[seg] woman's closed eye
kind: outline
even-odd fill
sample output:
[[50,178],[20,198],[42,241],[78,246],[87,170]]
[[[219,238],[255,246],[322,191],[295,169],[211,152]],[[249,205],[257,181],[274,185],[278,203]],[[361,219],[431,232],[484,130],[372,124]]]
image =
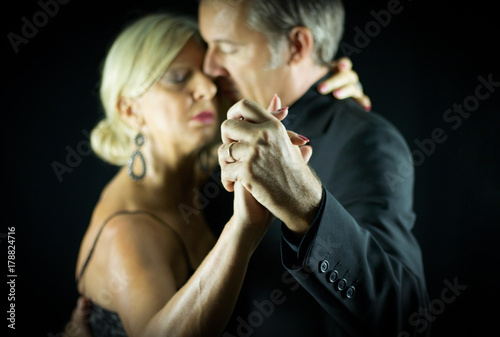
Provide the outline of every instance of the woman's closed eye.
[[167,71],[163,77],[162,78],[163,81],[169,84],[181,84],[187,81],[191,75],[191,71],[187,69],[172,69],[174,70]]

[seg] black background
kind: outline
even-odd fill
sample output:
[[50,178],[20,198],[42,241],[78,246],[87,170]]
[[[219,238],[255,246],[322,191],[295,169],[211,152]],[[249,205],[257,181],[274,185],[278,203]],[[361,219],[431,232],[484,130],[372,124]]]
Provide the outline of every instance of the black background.
[[[456,104],[473,103],[479,76],[500,83],[499,55],[495,48],[499,41],[498,11],[484,0],[464,3],[453,1],[401,1],[402,12],[391,16],[391,21],[378,31],[368,31],[373,36],[361,46],[358,31],[374,26],[375,18],[372,11],[379,12],[394,1],[346,1],[347,19],[343,42],[357,48],[356,53],[349,54],[368,94],[373,102],[373,110],[389,119],[401,130],[412,150],[419,150],[416,140],[430,139],[434,129],[441,128],[447,139],[422,157],[416,166],[415,209],[418,216],[415,231],[423,250],[434,321],[434,336],[482,336],[496,327],[499,313],[500,255],[498,251],[500,235],[499,226],[500,186],[498,177],[499,115],[499,87],[470,111],[470,116],[461,118],[460,126],[444,119],[446,111]],[[7,37],[10,31],[20,35],[24,16],[32,22],[33,15],[42,9],[37,0],[5,4],[2,12],[3,56],[2,125],[2,182],[6,187],[2,204],[1,255],[4,266],[0,281],[4,286],[0,301],[3,325],[7,326],[8,295],[7,280],[7,227],[15,226],[16,271],[16,330],[7,329],[14,335],[59,336],[75,304],[74,267],[79,246],[93,207],[102,187],[116,170],[88,153],[88,140],[86,136],[101,116],[98,98],[99,67],[109,44],[124,24],[141,13],[162,8],[196,13],[196,1],[123,1],[116,3],[73,1],[59,5],[58,11],[15,53]],[[451,303],[444,303],[441,298],[446,280],[467,286]],[[58,179],[53,167],[54,162],[73,168]],[[73,151],[79,152],[79,158],[67,156]]]

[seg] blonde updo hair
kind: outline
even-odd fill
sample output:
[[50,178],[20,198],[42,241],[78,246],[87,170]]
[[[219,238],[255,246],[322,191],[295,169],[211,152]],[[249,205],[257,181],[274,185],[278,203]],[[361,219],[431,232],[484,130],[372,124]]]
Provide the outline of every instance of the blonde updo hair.
[[138,131],[126,122],[121,116],[118,110],[118,104],[120,97],[138,98],[149,88],[159,80],[190,38],[194,38],[203,44],[196,21],[186,16],[163,13],[155,13],[140,18],[127,26],[117,37],[113,43],[106,57],[102,71],[100,90],[100,100],[105,113],[104,119],[100,121],[92,131],[90,140],[93,151],[103,160],[114,165],[124,165],[129,157],[134,138]]

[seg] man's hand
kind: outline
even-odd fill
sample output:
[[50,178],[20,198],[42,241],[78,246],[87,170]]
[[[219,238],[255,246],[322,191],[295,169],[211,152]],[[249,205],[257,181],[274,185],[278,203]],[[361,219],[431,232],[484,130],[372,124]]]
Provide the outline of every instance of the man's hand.
[[258,202],[264,206],[275,216],[279,218],[294,232],[299,236],[306,232],[314,217],[321,200],[322,192],[321,184],[302,157],[304,151],[309,153],[310,158],[310,147],[303,150],[296,144],[299,139],[304,144],[308,142],[304,137],[288,132],[280,121],[280,113],[284,113],[287,109],[282,109],[278,114],[271,114],[256,102],[248,100],[241,100],[228,110],[227,119],[221,126],[223,144],[219,150],[219,160],[222,170],[222,182],[228,191],[234,191],[234,182],[238,181],[249,191]]
[[338,60],[331,63],[331,69],[335,72],[332,76],[318,85],[319,92],[323,94],[327,94],[332,92],[335,97],[339,99],[343,99],[351,97],[364,107],[366,111],[370,111],[372,106],[370,98],[364,94],[362,85],[360,83],[358,74],[352,69],[352,63],[350,59],[346,57],[343,57]]

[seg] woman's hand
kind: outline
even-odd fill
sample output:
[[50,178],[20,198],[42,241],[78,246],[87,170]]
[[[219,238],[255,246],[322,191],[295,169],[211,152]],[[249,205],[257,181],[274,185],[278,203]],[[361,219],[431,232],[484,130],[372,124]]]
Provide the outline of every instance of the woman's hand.
[[[256,201],[250,192],[240,183],[236,182],[234,186],[234,215],[239,223],[255,227],[265,232],[271,223],[274,217],[272,215],[266,208]],[[287,111],[280,112],[281,102],[276,94],[272,99],[267,111],[271,113],[274,113],[277,118],[281,120],[286,117]]]
[[343,99],[351,97],[364,107],[366,111],[371,111],[371,101],[369,97],[363,93],[363,88],[360,83],[358,74],[352,69],[352,63],[350,59],[346,57],[343,57],[338,60],[331,63],[331,68],[334,72],[334,75],[319,84],[318,87],[319,92],[323,94],[327,94],[332,92],[335,97],[339,99]]
[[[264,233],[271,223],[274,217],[267,209],[258,202],[255,199],[249,191],[239,182],[235,182],[234,187],[234,216],[238,221],[238,223],[260,230]],[[292,131],[287,131],[289,137],[292,144],[296,145],[297,149],[306,163],[308,162],[312,154],[312,147],[306,144],[310,141],[306,138]],[[278,96],[275,94],[267,110],[281,121],[286,117],[288,110],[286,109],[281,109],[281,102]],[[230,155],[230,145],[227,149]]]
[[267,209],[258,202],[255,199],[249,191],[240,183],[236,182],[234,186],[234,212],[233,217],[237,222],[241,226],[256,233],[259,237],[265,233],[271,224],[274,217]]

